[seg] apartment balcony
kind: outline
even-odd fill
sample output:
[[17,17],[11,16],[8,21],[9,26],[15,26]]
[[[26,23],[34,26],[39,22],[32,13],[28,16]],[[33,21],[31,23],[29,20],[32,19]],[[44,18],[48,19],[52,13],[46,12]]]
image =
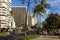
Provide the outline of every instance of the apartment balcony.
[[0,20],[0,24],[1,22],[0,27],[1,28],[7,28],[9,22],[4,20]]
[[5,8],[9,10],[10,11],[11,11],[11,7],[7,5],[4,3],[0,3],[0,8]]
[[9,21],[9,18],[5,16],[0,16],[0,20],[4,20]]
[[0,2],[8,2],[5,0],[0,0]]
[[0,16],[3,16],[8,17],[9,20],[10,16],[11,15],[4,13],[0,13]]
[[7,16],[7,14],[5,13],[0,13],[0,15],[3,15]]
[[0,9],[0,13],[3,13],[10,14],[10,12],[7,8],[3,7],[1,8]]
[[10,2],[11,4],[11,0],[0,0],[2,2]]
[[8,24],[1,24],[0,28],[7,28],[8,26]]
[[1,23],[4,24],[8,24],[8,21],[2,20]]
[[7,0],[0,0],[0,3],[5,3],[11,5],[11,1]]

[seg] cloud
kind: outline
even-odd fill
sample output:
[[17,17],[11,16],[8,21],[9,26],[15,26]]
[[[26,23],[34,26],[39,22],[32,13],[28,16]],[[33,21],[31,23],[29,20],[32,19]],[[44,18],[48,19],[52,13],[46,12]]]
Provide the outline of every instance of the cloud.
[[47,12],[46,13],[47,15],[44,15],[44,19],[42,16],[42,23],[46,18],[47,17],[48,17],[48,14],[52,13],[50,12],[56,13],[60,13],[60,0],[47,0],[46,2],[50,4],[51,8],[50,9],[46,9]]
[[51,14],[49,12],[51,11],[48,9],[46,9],[46,14]]
[[52,0],[46,2],[51,4],[51,6],[60,6],[59,3],[60,5],[60,0],[53,0],[51,1]]
[[49,3],[51,7],[50,11],[55,13],[57,13],[55,12],[60,13],[60,0],[47,0],[47,3]]

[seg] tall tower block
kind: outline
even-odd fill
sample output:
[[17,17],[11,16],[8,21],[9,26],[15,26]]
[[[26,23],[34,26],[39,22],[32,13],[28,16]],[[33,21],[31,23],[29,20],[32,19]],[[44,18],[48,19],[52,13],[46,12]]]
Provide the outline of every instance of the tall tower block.
[[9,14],[10,16],[11,6],[11,0],[0,0],[0,28],[5,28],[9,27],[9,20],[10,22],[9,17],[10,17]]

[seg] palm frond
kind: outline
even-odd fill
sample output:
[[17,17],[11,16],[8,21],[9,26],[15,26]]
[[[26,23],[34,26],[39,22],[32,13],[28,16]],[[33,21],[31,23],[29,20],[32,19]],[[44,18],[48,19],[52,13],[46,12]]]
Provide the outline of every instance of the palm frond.
[[47,4],[43,5],[46,7],[44,8],[50,8],[50,4],[45,3]]
[[47,8],[50,8],[50,4],[46,3],[46,0],[41,0],[41,4],[39,4],[35,7],[33,11],[35,14],[39,14],[40,15],[47,12],[46,11],[45,9]]

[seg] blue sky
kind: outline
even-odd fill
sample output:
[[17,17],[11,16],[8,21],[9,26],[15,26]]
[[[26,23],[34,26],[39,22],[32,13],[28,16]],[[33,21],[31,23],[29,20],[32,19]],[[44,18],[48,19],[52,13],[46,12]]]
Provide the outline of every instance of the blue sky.
[[[60,0],[46,0],[47,3],[49,3],[51,8],[47,10],[47,14],[50,14],[51,12],[55,13],[59,13],[60,15]],[[45,18],[47,17],[45,16],[44,16]],[[43,17],[42,20],[44,20]]]
[[47,4],[48,2],[51,6],[50,11],[51,12],[57,13],[55,12],[60,13],[60,0],[48,0],[50,1],[47,0]]
[[[23,4],[22,5],[21,0],[12,0],[12,6],[27,6],[27,3]],[[32,11],[36,4],[32,2],[30,6],[30,13],[32,13]]]
[[[50,4],[51,8],[47,10],[47,14],[52,13],[50,12],[56,13],[60,13],[60,0],[46,0],[46,2]],[[25,6],[27,4],[23,5],[21,4],[21,0],[12,0],[12,6]],[[35,4],[31,4],[30,11],[31,14],[34,7]],[[44,18],[42,18],[43,21],[44,19],[45,18],[47,17],[45,15]]]
[[[51,12],[57,13],[56,12],[60,13],[60,0],[46,0],[46,2],[50,4],[51,8],[48,10]],[[26,4],[25,5],[21,4],[21,0],[12,0],[12,6],[25,6]],[[32,3],[30,8],[32,9],[33,6],[34,8],[34,3],[33,5]]]

